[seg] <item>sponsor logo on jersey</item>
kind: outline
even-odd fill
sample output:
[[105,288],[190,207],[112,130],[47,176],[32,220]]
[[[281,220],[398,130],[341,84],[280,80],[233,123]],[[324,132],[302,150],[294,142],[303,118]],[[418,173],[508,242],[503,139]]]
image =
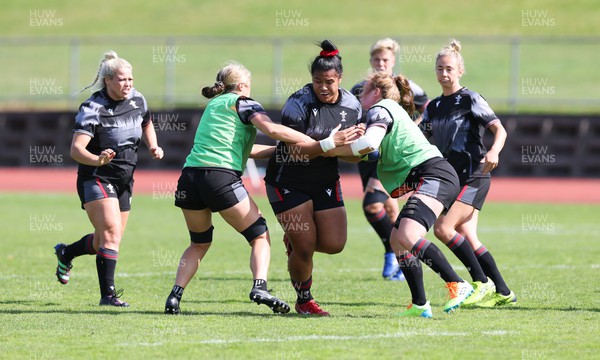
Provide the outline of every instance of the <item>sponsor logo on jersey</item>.
[[438,100],[436,103],[436,109],[438,107],[441,101],[442,100]]
[[318,110],[319,109],[313,108],[312,110],[313,116],[317,116]]

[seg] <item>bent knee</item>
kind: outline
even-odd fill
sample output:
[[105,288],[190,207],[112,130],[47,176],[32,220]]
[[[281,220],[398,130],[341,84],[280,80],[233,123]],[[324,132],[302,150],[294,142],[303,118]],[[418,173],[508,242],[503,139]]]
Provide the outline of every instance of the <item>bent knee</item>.
[[435,237],[442,241],[442,242],[446,243],[452,239],[456,232],[451,226],[448,226],[444,224],[439,224],[437,222],[434,226],[433,230]]
[[345,239],[335,239],[337,240],[333,241],[319,243],[316,250],[319,252],[327,254],[336,254],[342,252],[345,247],[346,241]]
[[382,203],[378,202],[376,203],[372,203],[364,206],[363,209],[366,214],[372,214],[370,215],[378,214],[383,208],[384,210],[384,206]]

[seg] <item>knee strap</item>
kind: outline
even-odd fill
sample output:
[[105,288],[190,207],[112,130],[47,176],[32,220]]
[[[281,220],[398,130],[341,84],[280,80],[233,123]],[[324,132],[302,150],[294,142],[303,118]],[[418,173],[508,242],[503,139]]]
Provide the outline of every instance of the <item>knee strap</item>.
[[200,244],[205,243],[211,243],[212,241],[214,226],[211,226],[209,229],[203,232],[195,232],[189,231],[190,235],[191,242]]
[[388,199],[389,198],[387,194],[381,191],[377,190],[373,191],[375,192],[367,192],[364,197],[363,200],[363,208],[364,208],[369,205],[377,203],[385,203]]
[[425,227],[428,232],[431,227],[435,222],[437,218],[435,214],[422,200],[415,196],[411,196],[407,201],[401,211],[395,224],[395,228],[399,227],[400,220],[403,218],[409,218],[416,221]]
[[250,242],[267,231],[268,229],[266,224],[266,220],[265,218],[261,216],[251,225],[240,233],[245,237],[248,242]]

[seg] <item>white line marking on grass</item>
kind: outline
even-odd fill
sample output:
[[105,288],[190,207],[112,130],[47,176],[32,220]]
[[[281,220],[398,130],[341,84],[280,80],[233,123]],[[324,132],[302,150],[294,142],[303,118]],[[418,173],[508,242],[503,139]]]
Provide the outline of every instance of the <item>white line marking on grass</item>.
[[[564,270],[565,269],[600,269],[600,264],[578,265],[554,264],[555,265],[537,264],[513,266],[504,266],[504,268],[509,268],[513,270],[534,269]],[[127,273],[117,273],[115,277],[126,277],[137,278],[146,277],[169,276],[175,275],[176,271],[165,271],[161,272]],[[232,270],[230,271],[210,271],[198,273],[196,276],[203,277],[208,277],[217,276],[221,277],[225,275],[246,275],[250,276],[250,272],[246,270]],[[47,280],[48,276],[44,275],[5,274],[7,275],[0,275],[0,280],[20,279],[33,280]],[[366,273],[379,272],[381,268],[339,268],[332,272],[343,273]],[[96,278],[97,275],[90,273],[86,274],[78,273],[71,278]],[[454,270],[465,270],[465,266],[451,265]],[[283,271],[272,270],[272,274],[279,276],[285,272]]]
[[[472,333],[466,332],[459,332],[437,331],[425,330],[427,331],[417,331],[403,332],[384,334],[377,334],[356,336],[318,335],[296,336],[271,338],[217,339],[210,339],[198,341],[180,342],[181,343],[208,344],[214,344],[218,345],[225,344],[254,343],[278,343],[308,341],[349,341],[398,338],[420,336],[447,336],[454,337],[459,336],[464,337],[473,335]],[[481,331],[482,335],[503,336],[518,335],[518,332],[502,330],[492,330],[488,331]],[[126,342],[117,345],[120,346],[132,347],[139,346],[162,346],[164,342],[141,342],[137,343]]]

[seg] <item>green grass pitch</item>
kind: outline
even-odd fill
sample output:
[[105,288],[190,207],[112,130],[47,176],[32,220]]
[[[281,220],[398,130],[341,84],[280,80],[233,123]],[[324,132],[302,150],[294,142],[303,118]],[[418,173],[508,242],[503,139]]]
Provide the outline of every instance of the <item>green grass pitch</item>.
[[[398,57],[396,69],[421,85],[432,98],[442,93],[434,73],[436,53],[454,36],[462,41],[467,72],[460,84],[482,93],[497,112],[513,111],[506,100],[511,95],[520,102],[516,109],[521,112],[597,113],[600,108],[593,100],[600,97],[596,79],[590,75],[596,65],[600,27],[593,15],[600,11],[600,3],[595,0],[568,2],[557,0],[537,0],[496,2],[475,0],[446,3],[433,0],[411,1],[386,0],[371,4],[356,0],[323,2],[318,0],[262,1],[229,0],[224,2],[184,0],[173,2],[121,1],[105,0],[100,7],[96,2],[82,1],[75,6],[65,2],[49,2],[41,0],[5,0],[0,15],[0,66],[3,70],[3,86],[0,90],[0,108],[20,110],[24,108],[73,110],[90,95],[86,92],[69,101],[69,96],[93,81],[102,52],[111,49],[130,61],[134,68],[135,86],[147,97],[151,109],[169,108],[171,95],[174,106],[182,107],[203,106],[207,101],[199,94],[202,87],[213,83],[217,71],[227,59],[241,61],[253,74],[253,98],[267,106],[279,107],[291,93],[310,81],[308,65],[318,52],[315,42],[328,38],[339,46],[344,65],[343,87],[349,88],[364,78],[369,67],[368,49],[376,39],[392,36],[400,41],[402,55]],[[524,39],[518,55],[520,66],[515,73],[516,81],[511,85],[511,39]],[[280,71],[273,73],[274,63],[282,58]],[[165,85],[168,72],[173,74],[173,84]],[[279,40],[282,44],[281,53],[276,53],[274,44]],[[68,75],[71,67],[76,69],[72,78]]]
[[[368,359],[394,358],[427,359],[517,359],[598,358],[600,328],[598,272],[600,268],[598,205],[540,205],[487,203],[480,220],[480,237],[494,255],[507,282],[518,296],[518,304],[510,308],[484,309],[461,309],[450,315],[442,311],[445,295],[444,283],[431,271],[424,269],[426,289],[434,311],[434,319],[400,319],[397,315],[410,300],[407,284],[387,282],[381,279],[382,245],[363,217],[359,200],[346,200],[349,222],[347,247],[340,255],[315,255],[314,296],[333,315],[328,318],[305,318],[296,314],[274,315],[268,308],[251,303],[248,298],[251,282],[248,244],[216,215],[214,221],[216,230],[214,242],[198,273],[185,291],[181,316],[162,315],[165,299],[171,289],[178,260],[189,240],[182,216],[169,199],[141,195],[134,197],[133,208],[121,249],[116,279],[117,286],[125,289],[124,299],[132,304],[128,309],[100,308],[94,257],[86,256],[75,260],[70,283],[63,287],[53,275],[56,265],[52,247],[58,242],[72,242],[90,230],[90,225],[74,194],[0,194],[2,225],[0,229],[0,276],[2,287],[0,298],[0,357],[13,359],[88,358],[120,357],[130,359],[180,358],[233,359]],[[272,250],[269,285],[277,295],[292,303],[295,295],[288,280],[281,232],[265,199],[257,198],[271,228]],[[460,275],[468,279],[468,273],[445,247],[440,246]]]

